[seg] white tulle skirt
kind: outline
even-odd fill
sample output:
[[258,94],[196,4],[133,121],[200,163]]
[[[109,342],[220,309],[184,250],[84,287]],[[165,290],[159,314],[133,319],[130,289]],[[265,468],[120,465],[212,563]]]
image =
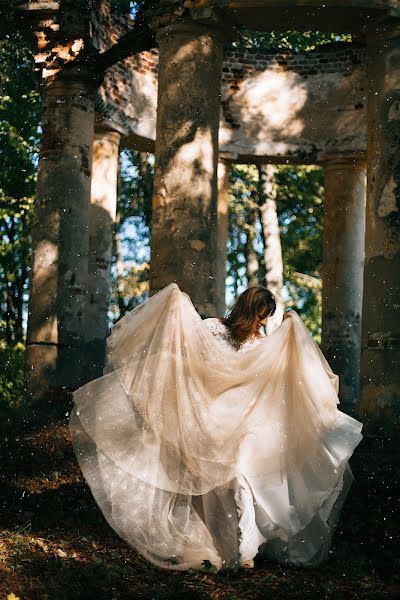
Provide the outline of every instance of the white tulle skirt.
[[169,569],[201,569],[207,560],[217,568],[232,568],[259,553],[279,562],[307,566],[315,566],[327,557],[335,524],[353,478],[348,461],[361,439],[362,423],[338,410],[338,377],[334,374],[295,310],[270,336],[245,353],[224,347],[203,324],[190,299],[176,284],[171,284],[127,314],[115,325],[107,341],[107,362],[103,376],[76,390],[70,418],[70,428],[74,449],[84,476],[105,518],[119,536],[154,564]]

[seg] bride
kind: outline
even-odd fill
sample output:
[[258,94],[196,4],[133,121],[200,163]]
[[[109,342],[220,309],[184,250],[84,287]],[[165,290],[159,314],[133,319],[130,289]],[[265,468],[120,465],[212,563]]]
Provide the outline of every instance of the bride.
[[353,478],[348,461],[361,439],[362,424],[338,409],[338,380],[295,310],[287,311],[281,325],[268,337],[260,329],[275,310],[274,296],[264,287],[250,287],[240,294],[226,318],[201,319],[188,296],[173,282],[121,318],[107,339],[106,365],[102,376],[75,391],[70,423],[72,441],[81,470],[105,518],[118,535],[155,565],[172,570],[251,567],[257,553],[281,563],[314,567],[328,556],[334,526]]

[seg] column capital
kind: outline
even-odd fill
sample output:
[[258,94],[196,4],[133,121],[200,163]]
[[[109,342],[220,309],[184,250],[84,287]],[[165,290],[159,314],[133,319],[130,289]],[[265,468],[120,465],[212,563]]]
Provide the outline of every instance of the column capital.
[[331,152],[319,153],[317,157],[318,162],[326,169],[347,168],[351,169],[356,167],[361,168],[366,168],[367,162],[366,152],[362,151],[356,151],[352,152]]
[[366,31],[368,45],[378,44],[386,41],[398,39],[400,38],[400,18],[386,14],[386,15],[371,20],[368,25]]
[[224,42],[235,39],[236,35],[232,18],[219,9],[211,7],[197,9],[191,8],[183,8],[177,13],[160,15],[150,19],[149,23],[152,30],[156,33],[157,41],[160,42],[167,36],[179,33],[190,36],[196,36],[204,34],[214,35],[219,38]]
[[100,85],[102,77],[95,76],[90,68],[84,65],[72,65],[66,66],[56,72],[44,77],[46,93],[58,93],[59,88],[65,88],[68,94],[72,94],[75,88],[82,88],[94,94]]
[[98,140],[105,139],[109,142],[119,146],[120,141],[121,137],[121,133],[115,130],[113,130],[100,123],[96,123],[95,120],[94,137]]

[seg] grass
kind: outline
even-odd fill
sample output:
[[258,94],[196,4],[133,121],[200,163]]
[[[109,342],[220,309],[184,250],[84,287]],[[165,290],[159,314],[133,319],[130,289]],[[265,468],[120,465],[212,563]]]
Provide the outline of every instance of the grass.
[[25,421],[17,427],[14,420],[9,430],[4,426],[0,444],[3,458],[1,480],[3,490],[0,517],[0,599],[35,600],[251,600],[325,599],[334,600],[368,599],[375,600],[400,598],[400,562],[397,554],[396,539],[399,531],[398,500],[394,494],[399,481],[399,448],[395,440],[364,439],[352,457],[351,464],[355,478],[336,532],[329,560],[315,569],[288,568],[257,557],[254,570],[215,573],[206,563],[203,571],[174,572],[157,569],[123,542],[107,524],[83,479],[72,449],[66,416],[59,420],[33,425]]

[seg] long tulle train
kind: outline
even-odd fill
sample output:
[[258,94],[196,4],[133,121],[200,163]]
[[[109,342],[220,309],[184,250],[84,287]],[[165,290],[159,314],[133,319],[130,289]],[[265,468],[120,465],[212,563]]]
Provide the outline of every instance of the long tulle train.
[[333,531],[352,479],[348,461],[361,438],[361,423],[338,410],[338,380],[295,310],[272,334],[246,353],[239,353],[221,345],[203,324],[190,299],[176,284],[170,284],[126,315],[115,325],[107,341],[107,362],[103,376],[76,390],[70,418],[70,429],[75,452],[85,478],[104,516],[120,537],[157,566],[175,569],[202,568],[203,561],[208,560],[218,569],[234,566],[259,552],[280,562],[306,566],[315,565],[325,559],[329,551]]

